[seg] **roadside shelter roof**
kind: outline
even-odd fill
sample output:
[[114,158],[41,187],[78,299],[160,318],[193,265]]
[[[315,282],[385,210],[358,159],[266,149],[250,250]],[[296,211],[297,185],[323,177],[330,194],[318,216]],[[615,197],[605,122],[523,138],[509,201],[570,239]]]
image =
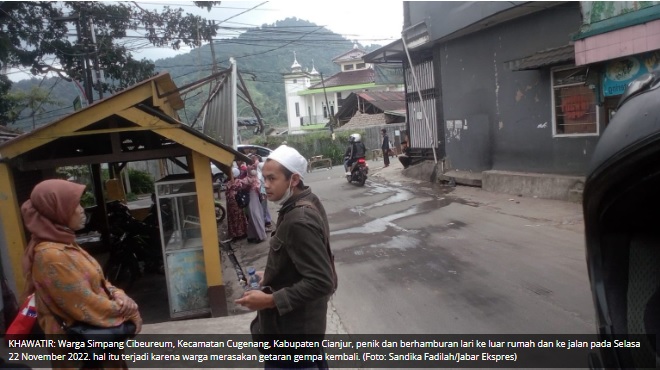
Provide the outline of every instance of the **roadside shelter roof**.
[[180,122],[176,111],[184,106],[175,84],[168,73],[161,73],[71,114],[0,144],[0,162],[6,162],[22,171],[50,169],[62,166],[101,163],[127,162],[184,156],[195,150],[228,170],[235,158],[249,162],[247,157],[230,147]]
[[[117,169],[130,162],[167,158],[195,176],[206,280],[210,292],[222,290],[222,271],[218,249],[217,223],[212,205],[214,201],[210,164],[210,160],[228,173],[234,159],[251,162],[249,158],[217,140],[195,130],[180,122],[176,111],[184,106],[179,91],[168,73],[161,73],[76,112],[0,144],[0,202],[0,226],[4,231],[4,240],[0,239],[0,248],[6,248],[11,264],[11,270],[20,291],[24,282],[21,270],[21,260],[27,241],[20,214],[20,205],[29,198],[31,190],[42,180],[55,177],[55,170],[59,167],[75,165],[92,165],[95,197],[98,205],[104,209],[105,205],[100,173],[100,164],[111,164]],[[212,315],[220,315],[227,310],[225,299],[214,299],[210,302]],[[213,295],[224,298],[224,292]]]

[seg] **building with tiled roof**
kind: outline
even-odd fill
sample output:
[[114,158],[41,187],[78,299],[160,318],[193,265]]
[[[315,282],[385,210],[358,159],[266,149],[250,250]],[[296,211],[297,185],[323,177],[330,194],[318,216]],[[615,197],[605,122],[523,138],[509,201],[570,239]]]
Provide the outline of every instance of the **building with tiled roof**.
[[294,52],[294,61],[291,67],[291,72],[284,74],[287,110],[287,116],[289,133],[295,133],[300,131],[302,126],[330,122],[330,118],[341,110],[344,100],[352,93],[358,93],[370,91],[403,91],[403,84],[377,84],[375,71],[372,64],[365,63],[363,59],[366,52],[358,48],[354,48],[336,57],[332,61],[340,67],[340,72],[328,77],[320,74],[312,64],[312,71],[305,70],[299,63]]

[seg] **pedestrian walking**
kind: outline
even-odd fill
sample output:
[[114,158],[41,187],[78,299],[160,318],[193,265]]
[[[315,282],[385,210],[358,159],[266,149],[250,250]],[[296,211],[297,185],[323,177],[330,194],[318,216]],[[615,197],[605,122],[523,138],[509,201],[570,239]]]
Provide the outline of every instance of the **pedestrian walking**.
[[240,180],[241,184],[241,189],[249,192],[249,201],[248,205],[245,209],[248,218],[247,237],[248,242],[253,243],[259,243],[265,240],[267,236],[266,234],[263,210],[260,199],[260,183],[255,169],[250,169],[248,176]]
[[[257,312],[257,317],[252,323],[250,328],[254,338],[266,338],[275,339],[283,335],[304,335],[307,340],[322,340],[325,334],[328,300],[336,288],[336,275],[329,243],[329,227],[326,213],[319,199],[303,182],[308,162],[295,149],[282,145],[271,153],[263,168],[263,172],[268,199],[281,205],[274,235],[270,240],[270,248],[265,270],[261,275],[261,290],[249,290],[235,302]],[[302,367],[318,369],[327,369],[327,363],[322,360],[293,363],[285,361],[266,361],[265,369]],[[311,348],[309,354],[323,355],[322,348]]]
[[381,147],[384,163],[384,167],[388,167],[390,163],[390,145],[389,138],[387,134],[387,131],[384,127],[381,131],[382,135],[383,138]]

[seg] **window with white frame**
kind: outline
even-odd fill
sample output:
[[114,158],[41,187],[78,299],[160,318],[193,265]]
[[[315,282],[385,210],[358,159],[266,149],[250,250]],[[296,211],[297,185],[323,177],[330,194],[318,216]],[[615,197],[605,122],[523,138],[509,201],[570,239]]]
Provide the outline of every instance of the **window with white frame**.
[[352,64],[347,64],[343,66],[343,70],[346,71],[352,70],[354,69],[354,65]]
[[296,117],[300,117],[300,107],[298,101],[297,103],[296,101],[295,106]]
[[599,130],[599,113],[595,88],[587,83],[587,67],[565,68],[552,70],[552,92],[553,114],[553,135],[560,136],[597,135]]

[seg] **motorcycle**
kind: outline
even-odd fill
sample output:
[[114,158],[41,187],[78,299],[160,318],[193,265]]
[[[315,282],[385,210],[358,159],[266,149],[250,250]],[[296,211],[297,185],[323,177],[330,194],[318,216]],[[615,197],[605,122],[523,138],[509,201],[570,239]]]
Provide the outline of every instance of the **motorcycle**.
[[363,186],[366,182],[368,171],[368,165],[364,157],[356,159],[358,160],[352,164],[350,171],[350,175],[346,175],[347,180],[349,183],[353,182],[357,182],[359,186]]
[[117,286],[125,290],[130,288],[138,277],[144,272],[155,273],[164,273],[164,269],[159,228],[155,226],[136,219],[132,216],[127,206],[118,201],[113,201],[106,204],[110,229],[110,256],[103,269],[108,280]]

